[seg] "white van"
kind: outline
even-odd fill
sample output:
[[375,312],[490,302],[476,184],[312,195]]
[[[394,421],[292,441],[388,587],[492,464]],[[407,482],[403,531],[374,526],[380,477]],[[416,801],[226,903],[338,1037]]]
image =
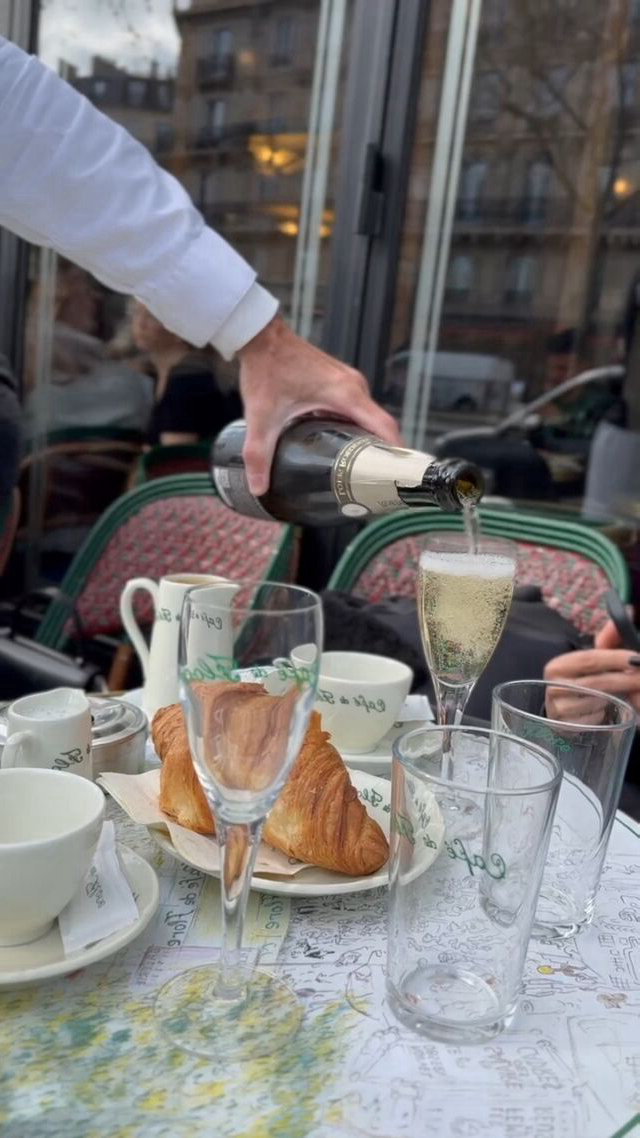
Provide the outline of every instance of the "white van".
[[[500,416],[508,412],[516,379],[513,364],[504,358],[482,354],[458,352],[435,352],[430,405],[432,410],[487,414]],[[402,405],[411,352],[406,349],[391,356],[385,366],[385,378],[383,403],[398,410]],[[425,353],[420,353],[421,360]]]

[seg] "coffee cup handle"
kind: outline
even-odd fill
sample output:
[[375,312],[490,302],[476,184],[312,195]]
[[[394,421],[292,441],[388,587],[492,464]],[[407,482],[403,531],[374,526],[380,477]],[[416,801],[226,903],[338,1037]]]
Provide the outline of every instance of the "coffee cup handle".
[[132,602],[135,592],[139,590],[145,590],[151,595],[155,612],[157,612],[159,592],[158,583],[148,578],[135,578],[127,581],[120,598],[120,614],[123,625],[140,659],[145,680],[147,680],[149,667],[149,649],[133,613]]
[[0,767],[5,768],[15,767],[28,764],[22,764],[18,761],[20,752],[24,745],[35,738],[32,732],[28,731],[15,732],[6,739],[0,760]]

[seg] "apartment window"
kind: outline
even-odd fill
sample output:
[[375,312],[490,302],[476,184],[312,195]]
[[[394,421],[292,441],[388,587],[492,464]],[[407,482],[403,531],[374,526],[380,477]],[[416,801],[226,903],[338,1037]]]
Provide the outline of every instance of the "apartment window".
[[145,101],[147,83],[144,79],[129,79],[127,83],[127,101],[130,106],[135,107],[141,107]]
[[225,124],[226,110],[226,105],[224,99],[215,99],[209,101],[207,105],[207,126],[209,131],[214,137],[220,135]]
[[478,218],[480,211],[480,202],[484,187],[488,167],[486,161],[481,159],[473,159],[465,163],[462,171],[458,199],[458,216],[468,220]]
[[171,83],[162,83],[157,84],[157,101],[158,107],[164,110],[170,110],[172,107],[173,100]]
[[94,101],[98,102],[104,99],[107,93],[108,87],[106,80],[102,79],[94,79],[92,82],[91,94]]
[[200,197],[199,204],[201,208],[211,205],[215,202],[217,195],[218,170],[210,170],[208,171],[203,171],[200,176]]
[[231,30],[227,28],[214,29],[211,42],[211,55],[213,60],[218,63],[224,63],[232,56],[233,40],[233,34]]
[[532,162],[529,166],[526,173],[523,200],[523,220],[530,222],[541,221],[545,214],[551,179],[551,167],[547,159],[539,159]]
[[483,72],[478,75],[473,85],[469,112],[472,119],[479,121],[492,121],[496,116],[499,109],[501,96],[500,79],[496,72]]
[[175,137],[174,127],[169,123],[158,123],[156,127],[156,148],[158,152],[165,153],[173,148]]
[[468,299],[471,291],[473,280],[473,265],[472,258],[466,254],[457,254],[452,257],[448,270],[446,286],[446,297],[448,301],[463,301]]
[[535,258],[530,254],[523,254],[515,257],[508,263],[505,286],[504,300],[506,304],[521,305],[528,304],[532,298],[534,289],[535,267]]
[[279,17],[275,22],[273,38],[273,55],[272,62],[276,65],[285,65],[291,62],[293,58],[294,48],[294,20],[289,16]]
[[507,17],[507,0],[486,0],[483,9],[482,20],[484,28],[490,28],[492,31],[499,28],[502,28]]
[[532,101],[531,110],[538,118],[549,118],[559,113],[562,107],[562,95],[569,78],[569,68],[563,65],[550,68],[547,75],[534,80],[532,91]]
[[269,108],[268,121],[268,129],[276,134],[284,131],[286,122],[289,97],[285,94],[281,92],[274,92],[269,95],[268,104]]
[[637,61],[629,62],[623,64],[620,71],[621,103],[624,108],[628,109],[632,109],[638,106],[638,80],[640,72],[640,65]]

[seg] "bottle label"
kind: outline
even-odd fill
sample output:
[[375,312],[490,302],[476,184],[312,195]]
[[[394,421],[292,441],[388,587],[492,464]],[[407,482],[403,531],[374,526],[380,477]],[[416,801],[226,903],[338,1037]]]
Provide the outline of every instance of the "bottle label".
[[244,515],[265,520],[273,521],[273,519],[263,507],[257,498],[250,493],[243,467],[214,467],[213,472],[213,480],[219,496],[226,506]]
[[332,474],[332,490],[342,513],[348,516],[367,513],[378,514],[406,508],[405,504],[398,493],[397,487],[413,487],[421,485],[425,472],[434,460],[430,456],[409,449],[393,447],[367,438],[357,438],[343,447],[336,458]]

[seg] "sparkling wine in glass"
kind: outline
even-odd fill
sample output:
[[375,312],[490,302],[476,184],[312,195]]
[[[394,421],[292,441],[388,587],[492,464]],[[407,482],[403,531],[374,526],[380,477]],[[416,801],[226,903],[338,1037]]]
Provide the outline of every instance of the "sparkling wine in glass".
[[[315,699],[322,634],[321,600],[307,589],[283,584],[243,582],[236,586],[208,586],[192,589],[183,603],[179,666],[181,699],[195,772],[213,816],[220,855],[222,914],[222,947],[219,960],[175,976],[156,994],[155,1013],[163,1031],[176,1046],[228,1066],[268,1054],[296,1033],[303,1012],[295,994],[276,976],[256,969],[251,973],[242,950],[243,926],[250,883],[264,821],[276,800],[299,751]],[[291,664],[292,653],[304,646],[305,666]]]
[[[425,540],[420,557],[418,576],[418,612],[423,646],[435,689],[438,726],[459,725],[472,690],[491,657],[501,636],[511,604],[516,564],[516,546],[509,540],[477,537],[471,550],[467,533],[441,533],[430,534]],[[453,752],[450,748],[447,778],[452,779]]]

